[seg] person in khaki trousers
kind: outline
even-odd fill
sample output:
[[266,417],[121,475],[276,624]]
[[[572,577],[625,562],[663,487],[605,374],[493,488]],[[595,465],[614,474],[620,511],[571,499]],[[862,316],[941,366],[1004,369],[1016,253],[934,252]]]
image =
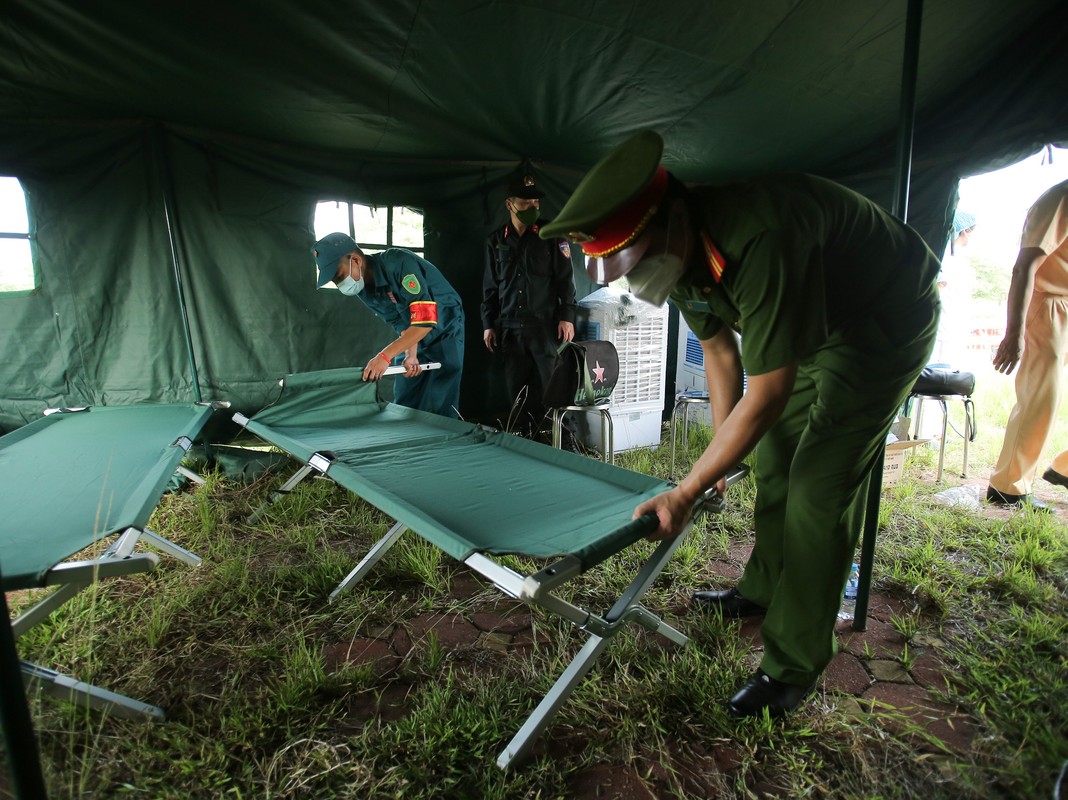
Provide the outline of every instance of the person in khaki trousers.
[[[1016,403],[1009,416],[1001,452],[989,482],[987,501],[996,505],[1050,510],[1046,505],[1030,496],[1041,453],[1051,440],[1061,400],[1061,379],[1068,360],[1068,180],[1051,188],[1038,199],[1028,212],[1009,289],[1006,333],[992,362],[998,371],[1008,375],[1019,365],[1016,380]],[[1057,455],[1042,477],[1049,482],[1068,488],[1068,450]]]

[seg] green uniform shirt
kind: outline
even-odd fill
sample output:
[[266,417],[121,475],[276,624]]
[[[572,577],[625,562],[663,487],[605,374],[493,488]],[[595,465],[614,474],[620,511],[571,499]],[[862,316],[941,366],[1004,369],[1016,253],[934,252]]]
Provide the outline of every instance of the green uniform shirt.
[[695,243],[696,252],[670,298],[699,339],[710,339],[726,323],[742,331],[742,366],[751,375],[763,374],[795,362],[805,363],[827,339],[829,333],[873,314],[890,326],[916,324],[907,312],[932,296],[939,267],[938,260],[915,231],[860,194],[825,179],[807,175],[787,175],[691,189],[691,209],[725,263],[720,282],[715,281],[699,231]]

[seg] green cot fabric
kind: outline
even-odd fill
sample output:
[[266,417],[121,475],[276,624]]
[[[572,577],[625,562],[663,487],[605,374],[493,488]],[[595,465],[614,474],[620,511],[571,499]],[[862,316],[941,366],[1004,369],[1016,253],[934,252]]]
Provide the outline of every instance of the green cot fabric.
[[372,384],[362,383],[357,370],[343,369],[289,376],[278,402],[256,415],[246,428],[305,462],[317,451],[337,458],[327,472],[333,479],[461,561],[473,552],[497,554],[511,553],[540,558],[569,554],[578,555],[585,569],[642,537],[650,527],[630,524],[635,505],[671,487],[661,480],[468,423],[378,401]]
[[173,445],[181,437],[195,438],[211,414],[212,408],[190,404],[93,407],[87,410],[51,414],[0,438],[0,481],[4,494],[0,549],[4,591],[42,586],[49,569],[78,551],[128,527],[144,527],[186,451]]

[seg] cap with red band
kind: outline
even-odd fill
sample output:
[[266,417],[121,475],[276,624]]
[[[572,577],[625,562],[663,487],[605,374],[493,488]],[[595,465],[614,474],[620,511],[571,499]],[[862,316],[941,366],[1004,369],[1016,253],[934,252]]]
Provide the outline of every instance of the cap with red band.
[[654,131],[645,131],[633,136],[602,159],[586,174],[557,217],[540,229],[539,234],[542,238],[565,237],[580,246],[585,254],[598,262],[596,268],[591,264],[589,268],[594,281],[613,280],[634,265],[639,254],[626,251],[637,242],[661,206],[668,189],[669,173],[660,164],[664,141]]
[[592,241],[579,242],[585,254],[592,257],[606,257],[632,244],[643,231],[650,220],[655,215],[666,192],[668,181],[668,171],[661,166],[657,168],[652,179],[641,193],[625,206],[617,211],[592,234]]

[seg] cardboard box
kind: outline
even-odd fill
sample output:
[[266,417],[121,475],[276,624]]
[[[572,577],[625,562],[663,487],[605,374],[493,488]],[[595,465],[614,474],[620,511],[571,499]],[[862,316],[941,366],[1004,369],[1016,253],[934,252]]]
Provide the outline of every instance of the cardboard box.
[[884,458],[883,479],[883,487],[892,485],[900,480],[904,466],[906,454],[913,448],[928,443],[929,439],[911,440],[899,441],[887,444]]

